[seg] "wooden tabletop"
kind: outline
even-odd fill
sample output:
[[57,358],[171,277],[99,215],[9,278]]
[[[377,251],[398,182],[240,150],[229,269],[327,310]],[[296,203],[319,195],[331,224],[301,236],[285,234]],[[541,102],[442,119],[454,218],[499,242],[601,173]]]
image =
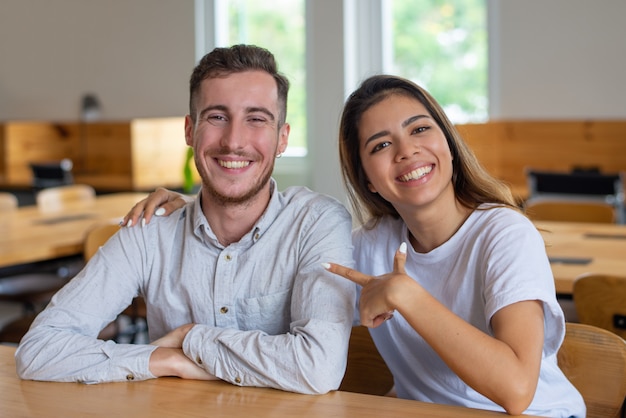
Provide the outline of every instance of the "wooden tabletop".
[[563,295],[571,295],[575,279],[580,275],[590,273],[610,274],[626,276],[626,225],[616,224],[557,222],[542,222],[534,223],[539,228],[546,243],[546,249],[551,262],[557,293]]
[[447,406],[393,398],[336,391],[325,395],[304,395],[263,388],[239,387],[220,381],[207,382],[172,378],[161,378],[138,382],[127,382],[90,385],[71,383],[24,381],[17,377],[15,372],[14,347],[0,346],[0,416],[21,417],[65,417],[83,416],[96,417],[182,417],[226,417],[230,418],[247,417],[325,417],[348,418],[413,417],[489,417],[506,416],[499,413],[453,406]]
[[109,220],[119,221],[135,203],[145,197],[146,193],[115,193],[97,196],[95,201],[87,203],[76,202],[68,205],[61,211],[42,212],[35,206],[21,207],[14,211],[4,212],[0,218],[0,268],[20,264],[48,260],[56,258],[81,254],[84,237],[87,230],[97,223]]

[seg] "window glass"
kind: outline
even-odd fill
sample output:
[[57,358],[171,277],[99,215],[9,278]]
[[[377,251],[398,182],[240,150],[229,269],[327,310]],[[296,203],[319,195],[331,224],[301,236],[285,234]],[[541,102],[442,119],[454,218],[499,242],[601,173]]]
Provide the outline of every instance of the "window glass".
[[391,0],[387,3],[392,8],[391,17],[391,36],[393,47],[391,73],[411,79],[429,91],[443,107],[447,114],[454,123],[484,122],[488,117],[487,64],[487,41],[486,0]]
[[226,42],[229,45],[242,43],[258,45],[271,51],[277,59],[279,71],[287,76],[291,84],[288,101],[287,120],[291,126],[289,145],[285,153],[286,156],[306,156],[306,101],[305,90],[306,86],[305,55],[305,31],[304,0],[273,0],[269,2],[263,2],[256,0],[226,0],[228,20]]

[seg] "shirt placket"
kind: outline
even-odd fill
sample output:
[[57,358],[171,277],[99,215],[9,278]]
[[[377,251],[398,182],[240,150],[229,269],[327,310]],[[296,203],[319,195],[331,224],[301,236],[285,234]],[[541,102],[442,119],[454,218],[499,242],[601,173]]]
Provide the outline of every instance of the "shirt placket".
[[216,272],[214,283],[214,292],[215,296],[214,301],[214,306],[216,322],[216,327],[231,328],[236,328],[236,322],[233,289],[233,285],[236,271],[237,254],[230,248],[225,248],[220,254],[217,261]]

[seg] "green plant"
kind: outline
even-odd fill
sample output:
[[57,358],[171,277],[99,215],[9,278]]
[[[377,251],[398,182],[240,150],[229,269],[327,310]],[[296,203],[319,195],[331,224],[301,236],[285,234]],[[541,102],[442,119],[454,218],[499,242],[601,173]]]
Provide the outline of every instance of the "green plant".
[[183,192],[187,194],[192,193],[194,185],[194,181],[192,168],[193,156],[193,148],[189,147],[188,146],[185,161],[183,168]]

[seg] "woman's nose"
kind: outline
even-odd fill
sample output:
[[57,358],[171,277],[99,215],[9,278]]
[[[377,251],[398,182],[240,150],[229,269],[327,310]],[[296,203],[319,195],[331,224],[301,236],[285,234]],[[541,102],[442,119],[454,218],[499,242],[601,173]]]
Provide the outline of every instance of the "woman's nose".
[[395,142],[399,145],[397,146],[396,159],[396,163],[410,157],[421,152],[419,145],[412,141],[408,140],[400,140]]

